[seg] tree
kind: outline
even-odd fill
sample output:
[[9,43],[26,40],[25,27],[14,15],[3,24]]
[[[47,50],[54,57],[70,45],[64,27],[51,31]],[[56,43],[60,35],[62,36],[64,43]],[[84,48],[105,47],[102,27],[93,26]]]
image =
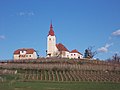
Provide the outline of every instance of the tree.
[[92,51],[93,47],[91,46],[89,47],[85,50],[84,57],[87,58],[91,59],[92,58],[97,54],[97,51]]
[[37,58],[39,58],[39,54],[37,54],[41,51],[37,50],[36,49]]
[[112,57],[112,58],[107,59],[107,62],[118,63],[120,62],[120,54],[119,56],[116,52]]
[[112,60],[115,62],[120,62],[120,56],[116,53],[112,56]]

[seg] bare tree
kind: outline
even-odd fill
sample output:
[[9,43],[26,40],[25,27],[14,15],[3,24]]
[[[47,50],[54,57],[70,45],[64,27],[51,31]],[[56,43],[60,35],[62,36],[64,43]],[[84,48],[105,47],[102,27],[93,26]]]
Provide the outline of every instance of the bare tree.
[[120,55],[119,55],[116,53],[112,56],[113,57],[106,60],[107,62],[116,63],[120,63]]
[[85,58],[89,58],[89,59],[94,57],[97,53],[97,51],[92,51],[93,49],[93,47],[92,46],[88,47],[85,51],[84,56]]
[[116,53],[112,56],[112,60],[115,62],[120,62],[120,56]]

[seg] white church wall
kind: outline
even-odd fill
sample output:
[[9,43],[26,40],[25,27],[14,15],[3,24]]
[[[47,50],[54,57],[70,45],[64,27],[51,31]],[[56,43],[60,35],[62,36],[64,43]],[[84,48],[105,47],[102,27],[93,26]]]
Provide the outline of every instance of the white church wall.
[[[55,54],[56,51],[57,53],[56,42],[56,37],[54,36],[49,35],[47,38],[47,57],[50,57],[54,56]],[[49,56],[49,55],[50,55],[51,56]]]

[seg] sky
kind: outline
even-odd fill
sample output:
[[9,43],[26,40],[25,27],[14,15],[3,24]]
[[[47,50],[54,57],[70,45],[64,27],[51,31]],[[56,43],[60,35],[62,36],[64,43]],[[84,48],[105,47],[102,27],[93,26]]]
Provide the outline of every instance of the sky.
[[38,52],[41,57],[45,57],[46,56],[47,42],[47,37],[50,26],[51,20],[52,22],[53,28],[57,39],[57,43],[61,43],[65,45],[70,51],[74,49],[76,49],[84,55],[84,50],[91,46],[94,48],[91,50],[99,52],[95,56],[94,58],[98,58],[104,60],[110,58],[116,53],[120,54],[120,0],[0,0],[0,60],[8,60],[13,59],[13,55],[14,51],[20,48],[33,48]]

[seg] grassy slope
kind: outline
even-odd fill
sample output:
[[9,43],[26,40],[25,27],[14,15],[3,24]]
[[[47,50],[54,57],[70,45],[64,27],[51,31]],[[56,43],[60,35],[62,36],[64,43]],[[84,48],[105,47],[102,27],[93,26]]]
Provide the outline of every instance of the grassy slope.
[[89,82],[91,83],[85,82],[47,82],[36,81],[32,82],[20,82],[4,83],[0,83],[0,90],[120,90],[120,83],[101,83]]

